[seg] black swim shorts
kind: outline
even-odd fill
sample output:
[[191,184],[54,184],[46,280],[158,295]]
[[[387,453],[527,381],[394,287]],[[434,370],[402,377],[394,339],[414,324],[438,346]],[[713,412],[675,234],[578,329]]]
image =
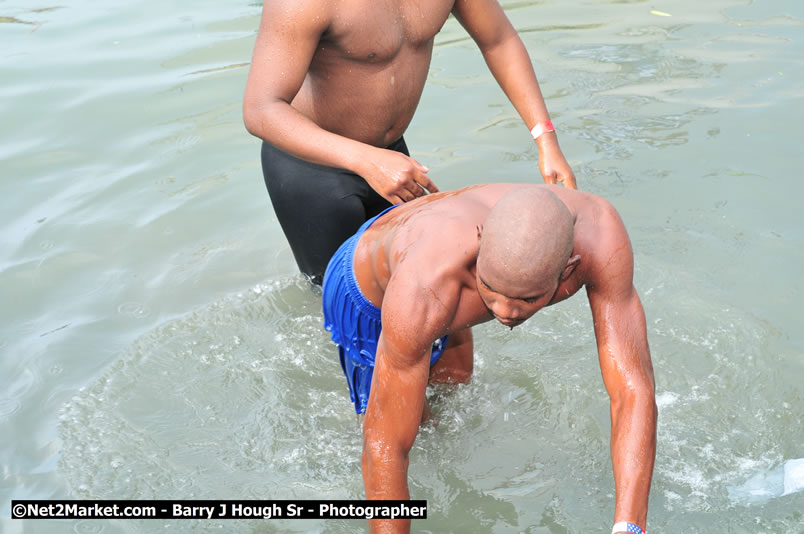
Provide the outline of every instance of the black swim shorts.
[[[301,272],[309,276],[314,283],[320,284],[329,260],[341,244],[358,230],[362,223],[389,207],[390,203],[372,189],[363,178],[349,171],[310,163],[290,155],[263,141],[261,155],[264,179],[277,217]],[[386,148],[409,155],[404,137]]]

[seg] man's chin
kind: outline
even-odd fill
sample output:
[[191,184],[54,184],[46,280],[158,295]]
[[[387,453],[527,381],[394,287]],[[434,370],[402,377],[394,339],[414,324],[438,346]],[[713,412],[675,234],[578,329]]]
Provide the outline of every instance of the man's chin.
[[496,320],[505,326],[513,328],[514,327],[522,324],[526,320],[522,319],[507,319],[495,316]]

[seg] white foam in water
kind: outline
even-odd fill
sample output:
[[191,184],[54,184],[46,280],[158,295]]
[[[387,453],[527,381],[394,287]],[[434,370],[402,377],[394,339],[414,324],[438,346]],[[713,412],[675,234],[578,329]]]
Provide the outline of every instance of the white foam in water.
[[736,502],[747,504],[762,504],[773,498],[780,496],[783,492],[783,470],[782,467],[768,471],[764,471],[757,473],[752,476],[741,485],[728,488],[729,497]]
[[783,495],[788,495],[799,491],[804,490],[804,458],[789,460],[784,464],[784,490]]
[[775,498],[795,493],[804,489],[804,458],[787,460],[783,465],[773,469],[759,472],[750,477],[741,485],[727,488],[730,498],[734,501],[746,504],[763,504]]
[[655,400],[658,408],[663,408],[675,404],[678,399],[678,395],[672,392],[662,392],[664,393],[657,394]]
[[[60,417],[60,434],[64,445],[59,467],[76,495],[86,498],[158,498],[176,494],[191,498],[211,498],[236,495],[252,498],[349,498],[359,495],[362,487],[359,471],[361,439],[354,422],[334,346],[327,346],[329,336],[321,325],[320,302],[307,285],[294,279],[279,286],[270,285],[219,300],[142,335],[94,382],[82,390],[65,405]],[[190,523],[176,530],[197,532]]]

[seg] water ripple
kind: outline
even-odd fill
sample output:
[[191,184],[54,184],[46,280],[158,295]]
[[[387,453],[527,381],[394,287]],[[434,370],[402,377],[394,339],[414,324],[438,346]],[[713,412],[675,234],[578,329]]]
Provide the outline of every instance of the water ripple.
[[0,398],[0,419],[4,419],[9,417],[15,413],[20,409],[21,405],[19,401],[15,399],[7,398]]

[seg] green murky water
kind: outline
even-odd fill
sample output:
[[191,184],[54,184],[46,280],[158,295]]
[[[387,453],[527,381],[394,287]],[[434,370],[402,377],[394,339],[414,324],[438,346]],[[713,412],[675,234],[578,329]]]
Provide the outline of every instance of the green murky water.
[[[366,525],[348,521],[10,521],[11,498],[320,499],[361,497],[360,441],[334,351],[322,327],[318,298],[299,278],[262,184],[257,143],[241,126],[240,103],[261,5],[73,2],[61,5],[0,1],[0,214],[0,420],[2,480],[0,502],[2,532],[355,532]],[[660,406],[659,440],[648,527],[651,532],[803,532],[804,493],[775,497],[767,479],[787,460],[804,457],[804,346],[801,269],[804,259],[802,155],[799,130],[804,114],[804,5],[798,0],[573,1],[502,2],[532,55],[567,157],[582,188],[605,196],[619,209],[631,233],[636,255],[636,282],[646,310]],[[424,532],[554,533],[609,532],[613,509],[607,398],[600,380],[587,302],[579,295],[511,331],[493,323],[478,328],[476,373],[472,385],[432,393],[439,425],[423,430],[412,453],[411,486],[414,497],[428,499],[430,519],[414,526]],[[438,38],[429,82],[406,140],[442,189],[489,181],[539,182],[535,147],[463,30],[450,20]]]

